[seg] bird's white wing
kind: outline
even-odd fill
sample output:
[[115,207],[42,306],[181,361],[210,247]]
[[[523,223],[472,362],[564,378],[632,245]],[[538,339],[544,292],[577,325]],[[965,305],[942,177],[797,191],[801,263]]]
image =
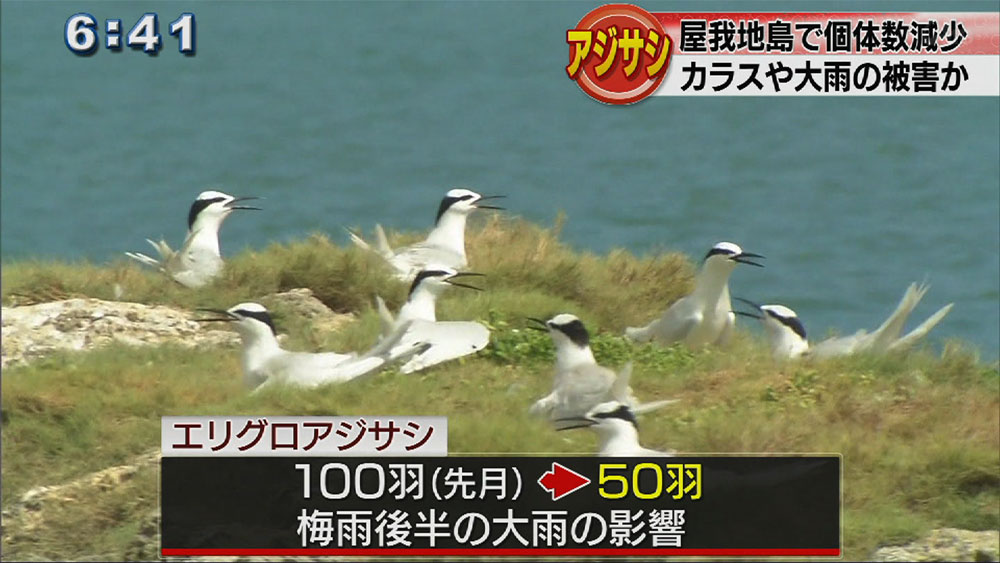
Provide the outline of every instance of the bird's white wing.
[[665,346],[685,339],[690,332],[700,323],[703,317],[701,311],[691,310],[689,298],[685,297],[672,304],[659,318],[643,328],[626,328],[626,336],[638,342],[643,342],[653,339]]
[[340,383],[353,380],[372,373],[381,368],[386,364],[386,359],[382,357],[373,356],[375,357],[360,357],[344,362],[331,370],[322,374],[316,384],[320,385],[328,383]]
[[852,354],[857,351],[859,343],[863,341],[867,336],[866,330],[859,330],[856,334],[846,336],[829,338],[809,347],[808,356],[818,358],[825,358],[841,356]]
[[694,330],[701,321],[702,316],[699,312],[686,315],[669,315],[656,321],[656,326],[653,331],[655,340],[660,343],[666,345],[685,340],[690,333]]
[[581,364],[562,374],[557,374],[559,381],[554,391],[557,395],[557,400],[551,411],[552,419],[584,416],[595,405],[610,400],[616,374],[610,369],[594,364]]
[[181,249],[164,262],[166,272],[176,281],[187,287],[197,288],[209,283],[219,275],[224,265],[223,259],[215,251],[200,245],[193,244],[200,230],[189,232]]
[[337,368],[348,362],[356,360],[358,357],[354,354],[343,354],[332,352],[315,353],[301,352],[295,353],[291,352],[288,354],[295,354],[297,363],[301,366],[313,370],[329,370]]
[[288,352],[274,357],[265,364],[263,372],[271,374],[265,383],[272,384],[281,383],[306,387],[314,387],[322,384],[348,381],[378,368],[386,361],[382,357],[363,357],[333,353]]
[[415,354],[425,351],[429,345],[415,337],[413,331],[414,321],[406,321],[395,327],[391,327],[389,333],[379,339],[375,346],[361,356],[364,357],[381,357],[387,362],[405,361]]
[[442,321],[438,322],[420,321],[413,321],[411,328],[401,340],[399,346],[410,346],[418,342],[428,346],[426,350],[417,354],[401,367],[401,372],[412,373],[440,363],[475,353],[485,347],[489,341],[489,330],[480,323],[468,321]]
[[342,383],[358,379],[378,371],[397,359],[405,359],[425,349],[423,343],[415,342],[408,345],[400,343],[411,327],[411,323],[405,323],[391,334],[362,355],[352,354],[339,354],[331,352],[314,354],[306,353],[286,353],[269,362],[266,368],[272,375],[266,383],[282,382],[298,386],[311,387],[334,383]]

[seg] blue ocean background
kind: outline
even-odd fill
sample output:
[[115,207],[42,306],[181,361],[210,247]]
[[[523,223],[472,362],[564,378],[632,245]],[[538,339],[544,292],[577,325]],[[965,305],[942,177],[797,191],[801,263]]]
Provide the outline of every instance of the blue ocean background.
[[[652,98],[629,107],[608,107],[587,97],[566,76],[565,31],[600,3],[428,2],[2,2],[0,17],[0,249],[3,263],[33,258],[116,260],[127,250],[147,251],[146,236],[181,242],[188,205],[198,192],[214,187],[233,194],[263,196],[265,211],[230,218],[222,232],[224,254],[321,232],[346,245],[345,225],[370,230],[377,221],[397,231],[429,228],[440,197],[452,186],[508,195],[507,212],[550,225],[561,210],[569,217],[562,237],[575,248],[602,253],[618,247],[640,254],[677,250],[700,258],[714,242],[729,240],[767,256],[766,269],[740,268],[730,281],[734,295],[792,306],[815,335],[875,327],[892,311],[909,282],[926,280],[933,286],[911,319],[911,326],[950,301],[956,307],[932,334],[932,344],[958,337],[980,348],[984,359],[996,360],[1000,341],[1000,97]],[[125,32],[146,12],[158,13],[164,46],[158,56],[100,48],[92,57],[76,57],[63,42],[64,22],[77,11],[122,20]],[[996,10],[996,2],[781,2],[711,3],[642,3],[650,11]],[[196,14],[196,57],[181,56],[167,26],[184,11]]]

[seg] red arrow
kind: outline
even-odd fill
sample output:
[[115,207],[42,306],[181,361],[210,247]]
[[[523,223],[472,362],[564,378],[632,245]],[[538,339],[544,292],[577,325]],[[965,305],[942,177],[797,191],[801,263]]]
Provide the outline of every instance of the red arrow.
[[551,471],[545,472],[538,480],[539,485],[545,490],[550,492],[554,501],[576,491],[590,483],[590,479],[556,462],[553,462]]

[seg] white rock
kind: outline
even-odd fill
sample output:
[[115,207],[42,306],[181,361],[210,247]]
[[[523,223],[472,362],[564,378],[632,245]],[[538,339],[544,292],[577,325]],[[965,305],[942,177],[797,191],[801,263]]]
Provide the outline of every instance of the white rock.
[[[39,358],[58,350],[88,350],[114,342],[132,345],[152,345],[174,343],[186,346],[235,346],[239,344],[239,336],[222,323],[200,323],[193,320],[199,316],[193,311],[165,306],[126,302],[106,301],[90,298],[76,298],[59,301],[2,308],[2,333],[0,337],[0,367],[15,365]],[[260,298],[264,303],[281,305],[291,310],[294,315],[307,319],[314,328],[324,331],[338,330],[352,315],[335,313],[314,297],[310,289],[294,289]],[[233,304],[220,304],[220,308],[227,308]]]

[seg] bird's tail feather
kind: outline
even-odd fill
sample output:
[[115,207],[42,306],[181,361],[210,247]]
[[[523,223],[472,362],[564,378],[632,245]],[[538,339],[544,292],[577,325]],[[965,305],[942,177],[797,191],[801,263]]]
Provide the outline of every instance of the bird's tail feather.
[[394,253],[392,249],[389,245],[387,237],[384,230],[379,223],[375,225],[376,242],[376,250],[379,254],[388,259],[393,257]]
[[175,253],[165,241],[156,242],[150,239],[145,240],[151,245],[160,257],[159,260],[153,258],[145,254],[137,252],[125,252],[126,256],[152,267],[162,270],[170,259]]
[[921,339],[949,313],[954,304],[950,303],[940,309],[911,331],[890,345],[889,350],[893,351],[904,350],[912,346]]
[[134,252],[125,252],[125,255],[143,264],[157,268],[162,268],[161,262],[142,253]]
[[351,241],[357,246],[363,250],[369,251],[373,250],[367,242],[363,240],[360,236],[349,229],[345,228],[350,237]]
[[376,295],[375,299],[376,299],[377,310],[381,321],[381,333],[383,337],[387,337],[392,331],[392,326],[394,322],[394,318],[392,314],[389,310],[384,301],[380,296]]
[[897,340],[907,319],[929,288],[927,284],[918,284],[914,282],[909,285],[907,289],[894,312],[890,315],[883,324],[870,335],[871,341],[867,348],[879,351],[888,349],[889,345]]
[[349,235],[351,240],[355,245],[364,250],[376,253],[388,260],[394,256],[394,254],[388,243],[385,233],[381,226],[377,224],[375,228],[376,239],[374,247],[363,239],[357,234],[350,230],[345,228]]
[[145,239],[157,252],[160,256],[161,261],[165,263],[174,256],[175,252],[162,238],[158,243],[150,239]]
[[629,383],[633,368],[633,362],[629,360],[622,368],[612,384],[611,391],[611,396],[620,402],[627,404],[634,402]]

